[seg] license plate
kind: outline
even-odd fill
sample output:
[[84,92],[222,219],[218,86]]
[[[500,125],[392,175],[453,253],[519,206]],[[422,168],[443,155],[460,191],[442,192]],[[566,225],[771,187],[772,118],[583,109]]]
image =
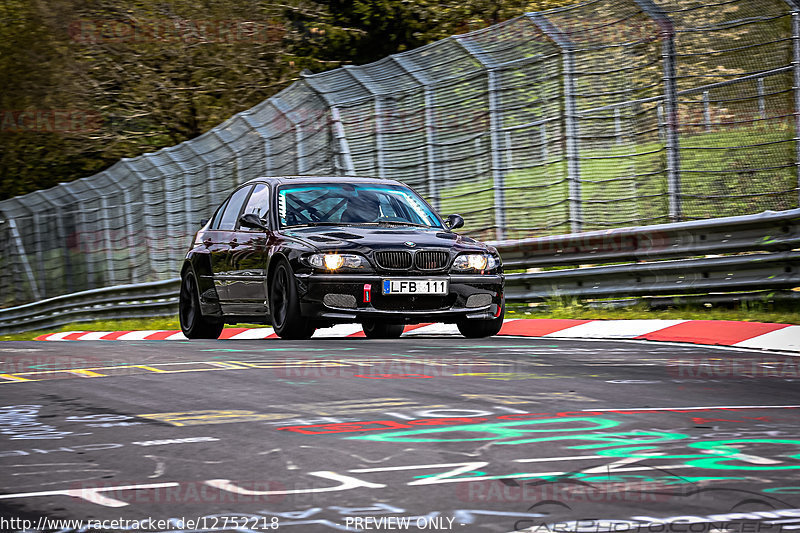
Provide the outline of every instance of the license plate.
[[383,280],[382,294],[386,295],[395,294],[404,295],[413,294],[432,295],[444,295],[448,294],[448,280],[434,279],[412,280],[404,279]]

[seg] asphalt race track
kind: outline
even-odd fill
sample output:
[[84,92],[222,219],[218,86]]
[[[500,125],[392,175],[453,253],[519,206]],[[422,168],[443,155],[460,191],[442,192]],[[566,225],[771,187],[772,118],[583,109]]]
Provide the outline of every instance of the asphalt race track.
[[[281,531],[305,533],[340,531],[429,531],[496,532],[528,531],[769,532],[800,530],[800,358],[752,351],[671,344],[497,337],[478,341],[440,336],[381,341],[352,338],[307,340],[72,342],[7,342],[1,344],[0,461],[0,531]],[[54,519],[83,520],[83,524],[55,524]]]

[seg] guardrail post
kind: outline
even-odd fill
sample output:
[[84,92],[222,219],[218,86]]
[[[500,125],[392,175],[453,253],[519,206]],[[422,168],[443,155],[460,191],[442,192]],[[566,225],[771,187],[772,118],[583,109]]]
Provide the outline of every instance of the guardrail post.
[[568,196],[569,204],[569,217],[572,233],[581,232],[584,224],[582,206],[582,187],[580,169],[579,131],[578,126],[579,112],[577,108],[576,97],[574,59],[575,49],[574,44],[568,36],[554,25],[540,13],[529,13],[528,17],[540,30],[557,44],[561,50],[564,100],[565,111],[564,115],[566,150],[569,190]]
[[678,123],[678,104],[677,83],[675,63],[676,58],[674,37],[675,33],[673,22],[667,14],[651,0],[635,0],[645,13],[658,24],[662,43],[662,53],[666,134],[667,179],[669,202],[669,216],[671,221],[679,221],[683,219],[680,164],[680,155]]
[[496,237],[499,241],[505,238],[506,220],[505,190],[504,181],[505,174],[501,155],[503,151],[500,136],[502,128],[502,120],[499,99],[498,79],[497,69],[490,57],[484,51],[480,49],[477,43],[466,38],[456,36],[452,38],[465,49],[469,55],[478,61],[487,73],[487,85],[489,118],[490,122],[491,164],[493,179]]

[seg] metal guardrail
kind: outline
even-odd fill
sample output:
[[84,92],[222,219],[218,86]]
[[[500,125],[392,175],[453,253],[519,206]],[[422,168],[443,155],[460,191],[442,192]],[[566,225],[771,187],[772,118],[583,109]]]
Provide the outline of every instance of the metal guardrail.
[[506,271],[526,268],[528,272],[506,274],[506,298],[510,301],[532,301],[558,297],[592,298],[723,293],[745,291],[790,289],[800,286],[800,252],[792,250],[800,247],[800,209],[690,222],[627,228],[494,243],[504,259]]
[[[526,272],[506,274],[506,299],[513,302],[544,300],[555,297],[596,298],[671,295],[708,295],[706,299],[717,301],[732,298],[744,301],[760,298],[756,291],[793,289],[800,286],[800,209],[698,221],[617,229],[492,243],[502,255],[506,270],[526,269]],[[117,286],[74,293],[16,307],[0,310],[0,334],[54,327],[80,321],[174,315],[177,311],[179,278],[158,282]],[[783,300],[799,293],[780,292]]]
[[180,277],[167,280],[149,283],[123,285],[78,292],[6,309],[0,309],[0,334],[4,334],[59,327],[70,323],[110,319],[143,318],[176,315],[178,308],[178,298]]

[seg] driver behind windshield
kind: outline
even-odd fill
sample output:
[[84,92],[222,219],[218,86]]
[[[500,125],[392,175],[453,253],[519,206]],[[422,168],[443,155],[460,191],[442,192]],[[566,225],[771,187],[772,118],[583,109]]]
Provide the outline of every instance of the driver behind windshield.
[[343,223],[367,223],[377,221],[381,215],[379,202],[374,194],[366,194],[362,193],[348,199],[347,207],[342,214],[340,221]]

